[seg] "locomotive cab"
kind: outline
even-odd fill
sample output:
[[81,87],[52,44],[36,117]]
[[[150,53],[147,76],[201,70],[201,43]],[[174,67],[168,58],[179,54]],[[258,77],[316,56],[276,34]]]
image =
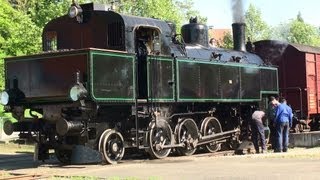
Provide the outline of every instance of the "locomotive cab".
[[148,55],[159,55],[161,52],[160,29],[153,27],[136,27],[135,32],[135,48],[137,56],[138,72],[138,79],[137,77],[138,85],[138,98],[141,99],[146,99],[148,95],[147,92],[147,59]]
[[[127,49],[125,43],[125,26],[124,21],[120,14],[112,11],[107,11],[107,7],[104,5],[99,5],[91,3],[78,6],[78,8],[81,8],[81,20],[79,20],[80,17],[76,16],[72,16],[66,15],[53,20],[48,23],[44,28],[42,37],[43,41],[43,51],[58,50],[65,50],[74,49],[93,48],[106,49],[124,51]],[[62,22],[63,26],[60,26]]]

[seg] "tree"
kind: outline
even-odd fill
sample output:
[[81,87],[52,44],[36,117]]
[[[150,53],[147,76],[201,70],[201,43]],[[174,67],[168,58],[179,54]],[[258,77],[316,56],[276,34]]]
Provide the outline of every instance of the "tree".
[[33,22],[40,28],[43,28],[45,24],[51,20],[52,19],[59,16],[66,14],[68,9],[71,4],[71,1],[65,0],[9,0],[10,3],[12,7],[30,17]]
[[138,0],[134,1],[130,0],[125,0],[121,2],[123,6],[120,10],[120,12],[132,15],[140,16],[145,17],[150,17],[157,18],[163,20],[169,20],[175,22],[176,24],[180,24],[182,15],[179,11],[174,11],[174,8],[176,8],[176,4],[171,0]]
[[[188,21],[190,17],[195,17],[199,12],[193,9],[193,0],[185,0],[181,1],[175,0],[122,0],[120,6],[119,10],[121,13],[139,16],[146,17],[151,17],[174,22],[179,28],[184,22]],[[206,23],[207,19],[198,15],[199,22]]]
[[246,32],[246,36],[250,38],[252,42],[259,41],[257,40],[269,39],[270,37],[270,29],[266,23],[262,20],[261,15],[261,11],[258,9],[252,4],[250,4],[248,9],[245,13]]
[[[114,3],[118,6],[117,10],[118,12],[126,14],[139,16],[157,18],[163,20],[168,20],[174,22],[179,27],[191,17],[194,17],[200,13],[193,9],[194,0],[182,0],[184,1],[176,0],[122,0]],[[66,14],[67,10],[71,3],[71,0],[9,0],[11,4],[15,9],[24,13],[28,15],[37,26],[41,28],[50,20],[56,17]],[[92,0],[92,2],[99,3],[110,4],[114,0]],[[198,16],[199,22],[206,23],[207,19],[201,16]],[[88,2],[85,0],[77,0],[78,3],[83,3]]]
[[192,17],[197,17],[199,23],[206,24],[207,22],[207,17],[205,17],[201,16],[199,11],[193,9],[194,5],[194,4],[193,0],[182,0],[184,1],[178,0],[180,1],[176,1],[176,7],[180,10],[183,15],[183,21],[187,21]]
[[12,8],[9,3],[5,0],[0,0],[0,62],[0,88],[3,90],[4,84],[3,58],[9,56],[13,56],[29,54],[37,52],[41,50],[41,29],[36,26],[29,18],[29,17],[22,13]]
[[302,18],[301,13],[297,14],[297,18],[286,23],[281,24],[274,28],[273,35],[274,39],[285,41],[291,43],[296,43],[300,44],[316,46],[320,46],[320,38],[319,29],[309,24],[304,22]]
[[[244,16],[246,27],[245,33],[246,37],[250,38],[251,41],[254,42],[259,40],[268,39],[270,38],[270,29],[266,22],[264,22],[261,16],[261,11],[258,9],[252,4],[250,4],[248,10],[246,11]],[[233,45],[233,39],[231,34],[227,33],[224,38],[223,38],[221,47],[225,48],[232,49]]]
[[222,40],[222,44],[219,45],[219,47],[229,49],[233,49],[233,38],[230,32],[226,33],[225,33]]

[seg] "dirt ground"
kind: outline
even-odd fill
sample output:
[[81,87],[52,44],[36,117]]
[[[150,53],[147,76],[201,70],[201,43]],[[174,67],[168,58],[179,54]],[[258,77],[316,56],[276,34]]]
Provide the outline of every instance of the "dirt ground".
[[290,149],[289,153],[279,153],[257,154],[230,156],[216,156],[213,154],[203,154],[191,156],[175,157],[170,157],[160,160],[127,160],[115,165],[76,165],[62,166],[54,159],[41,164],[37,168],[32,161],[32,153],[24,154],[0,154],[0,170],[7,173],[26,174],[32,175],[36,174],[51,175],[57,175],[58,179],[73,176],[85,176],[88,178],[98,177],[98,179],[109,179],[116,180],[125,179],[136,180],[140,179],[153,180],[164,180],[168,179],[177,180],[188,180],[201,179],[205,180],[216,179],[266,179],[270,180],[281,179],[320,179],[320,147],[308,149],[300,148]]

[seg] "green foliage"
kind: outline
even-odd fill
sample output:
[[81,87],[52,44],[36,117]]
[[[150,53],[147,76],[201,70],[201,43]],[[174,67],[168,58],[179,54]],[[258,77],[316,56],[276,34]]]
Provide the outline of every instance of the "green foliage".
[[252,4],[250,4],[248,9],[245,14],[246,32],[246,37],[251,38],[249,39],[253,42],[260,40],[267,39],[269,39],[270,33],[270,29],[267,24],[263,21],[261,15],[261,11],[258,9]]
[[[261,11],[254,6],[255,5],[250,4],[248,9],[245,13],[245,19],[246,27],[245,34],[246,32],[246,37],[250,38],[250,41],[254,42],[259,40],[268,39],[269,39],[270,35],[270,29],[268,25],[263,20],[261,16]],[[221,47],[225,48],[232,49],[233,45],[233,39],[231,34],[227,33],[223,38]]]
[[182,19],[184,22],[187,21],[192,17],[197,17],[199,23],[206,24],[207,22],[207,17],[205,17],[198,15],[201,13],[198,11],[193,9],[194,5],[194,4],[193,0],[178,0],[180,1],[176,1],[176,6],[177,10],[181,11],[182,15],[183,15]]
[[218,47],[229,49],[233,49],[233,40],[232,36],[230,32],[227,33],[226,32],[222,40],[222,44]]
[[40,28],[44,27],[44,25],[52,19],[59,16],[66,14],[67,11],[72,1],[64,0],[10,0],[11,5],[17,10],[29,16],[34,23]]
[[[172,21],[179,27],[184,23],[188,21],[190,17],[195,17],[199,12],[193,9],[193,0],[185,0],[181,1],[175,0],[122,0],[120,5],[119,12],[121,13],[145,17],[149,17],[158,18],[158,19]],[[206,23],[207,19],[198,15],[199,22]]]
[[[262,19],[260,10],[259,10],[251,4],[245,14],[246,32],[246,37],[249,37],[252,42],[265,39],[272,39],[289,42],[290,43],[295,43],[307,45],[320,46],[320,28],[315,27],[307,23],[305,23],[300,12],[297,15],[296,19],[283,23],[271,29]],[[227,48],[232,48],[232,39],[230,34],[226,34],[223,40],[222,47]]]
[[279,40],[285,41],[291,43],[296,43],[300,44],[316,46],[320,46],[320,38],[319,29],[309,24],[304,22],[300,13],[297,17],[297,18],[286,23],[281,24],[274,28],[273,34],[273,38]]
[[40,51],[41,39],[40,37],[41,33],[41,29],[34,24],[27,15],[23,13],[12,8],[9,3],[5,0],[0,0],[0,89],[4,89],[4,75],[3,62],[3,58],[7,56],[14,56],[34,53]]
[[22,13],[18,11],[13,9],[5,0],[0,0],[0,45],[1,49],[0,50],[0,54],[5,55],[13,56],[17,55],[28,54],[36,52],[40,50],[40,46],[41,40],[39,36],[41,33],[41,29],[34,24],[28,17]]

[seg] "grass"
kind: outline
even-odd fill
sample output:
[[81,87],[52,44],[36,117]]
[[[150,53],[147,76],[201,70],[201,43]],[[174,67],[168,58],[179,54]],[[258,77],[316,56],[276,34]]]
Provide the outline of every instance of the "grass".
[[[288,152],[284,153],[274,153],[271,151],[265,154],[251,154],[245,155],[242,157],[247,158],[276,158],[295,159],[304,158],[313,159],[320,159],[320,147],[308,148],[294,147],[296,148],[292,148],[288,149]],[[233,156],[236,157],[240,157],[238,156]]]
[[25,145],[12,143],[8,143],[6,144],[0,144],[0,153],[6,153],[4,154],[13,153],[33,153],[34,151],[34,145]]
[[100,180],[101,178],[94,177],[90,176],[54,176],[49,179],[54,180]]
[[[11,113],[5,113],[3,109],[3,105],[0,105],[0,129],[3,128],[3,126],[2,128],[4,122],[8,120],[12,122],[13,123],[18,121],[14,118],[13,118]],[[26,109],[24,112],[24,117],[29,118],[33,118],[30,115],[30,109]],[[42,118],[43,117],[42,114],[36,113],[38,112],[33,112],[33,114],[38,116],[38,118]]]
[[287,153],[273,153],[268,156],[269,157],[286,158],[305,158],[320,158],[320,147],[308,148],[300,148],[296,147],[298,148],[289,149]]
[[12,177],[12,174],[11,176],[8,172],[4,171],[1,171],[0,169],[0,179],[2,179]]

